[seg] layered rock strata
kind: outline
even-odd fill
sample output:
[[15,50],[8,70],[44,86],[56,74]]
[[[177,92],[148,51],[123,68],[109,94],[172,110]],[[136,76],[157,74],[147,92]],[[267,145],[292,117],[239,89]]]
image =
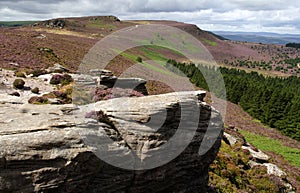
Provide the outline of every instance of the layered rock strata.
[[[84,106],[64,105],[40,105],[20,104],[18,97],[8,96],[0,96],[0,192],[88,192],[113,193],[130,192],[135,193],[184,192],[193,193],[205,191],[207,185],[209,164],[215,159],[220,146],[223,130],[223,123],[219,113],[201,100],[205,96],[204,92],[185,92],[135,98],[121,98],[104,101]],[[102,118],[98,121],[85,117],[88,111],[102,112]]]

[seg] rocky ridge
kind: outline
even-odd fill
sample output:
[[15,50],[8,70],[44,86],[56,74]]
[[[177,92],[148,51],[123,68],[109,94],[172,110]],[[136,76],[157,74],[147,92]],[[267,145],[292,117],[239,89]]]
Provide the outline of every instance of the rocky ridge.
[[[218,112],[202,101],[205,95],[203,91],[191,92],[173,93],[162,95],[128,98],[119,98],[82,106],[76,106],[72,104],[58,105],[38,105],[28,104],[27,99],[30,91],[20,91],[20,97],[10,95],[6,92],[0,93],[0,126],[0,192],[136,192],[204,192],[207,187],[209,165],[215,159],[221,143],[223,128],[223,122]],[[159,164],[164,159],[157,159],[158,167],[154,167],[147,170],[139,170],[140,164],[132,166],[138,170],[127,170],[109,164],[95,155],[105,154],[128,158],[129,152],[134,152],[143,163],[151,162],[155,154],[165,147],[166,142],[177,134],[177,128],[182,118],[187,122],[186,127],[182,128],[186,131],[178,137],[189,137],[191,130],[195,129],[190,142],[181,152],[167,163]],[[210,139],[205,135],[208,129],[217,132],[217,137],[204,154],[199,154],[199,147]],[[96,139],[101,142],[106,140],[108,135],[111,140],[108,149],[99,149],[96,143],[91,143],[88,139]],[[95,120],[86,116],[90,111],[103,112],[104,119]],[[183,141],[177,141],[171,147],[170,153],[183,145]],[[27,77],[26,81],[29,87],[29,81],[39,81],[39,79]],[[199,119],[198,123],[188,121],[193,117]],[[194,109],[198,109],[201,113],[195,117]],[[9,76],[8,81],[14,77]],[[47,82],[42,82],[47,86]]]
[[[204,192],[207,187],[209,165],[212,161],[216,162],[209,169],[213,170],[220,165],[224,155],[227,160],[228,153],[220,152],[215,160],[221,142],[222,124],[219,113],[203,102],[205,92],[186,92],[136,98],[125,98],[102,101],[91,105],[77,106],[71,104],[61,105],[34,105],[28,104],[28,99],[33,96],[38,96],[56,90],[57,86],[49,85],[49,79],[58,71],[67,71],[56,64],[44,75],[37,77],[27,76],[25,86],[30,87],[39,86],[41,92],[37,95],[27,90],[15,90],[11,84],[16,77],[12,71],[1,70],[0,109],[0,192],[140,192]],[[113,145],[110,153],[120,152],[122,146],[121,156],[134,151],[140,160],[146,161],[151,159],[152,153],[161,148],[176,134],[179,118],[191,119],[192,113],[181,114],[181,107],[196,106],[192,101],[197,101],[196,107],[201,109],[200,120],[195,136],[188,147],[172,161],[154,169],[131,171],[112,166],[96,156],[98,144],[88,141],[86,136],[93,136],[98,139],[106,140],[105,136],[109,136]],[[278,183],[276,192],[296,192],[287,178],[287,174],[277,166],[270,162],[270,157],[252,145],[246,142],[244,138],[234,127],[230,126],[224,134],[222,147],[231,146],[234,156],[247,155],[247,159],[237,158],[237,168],[250,173],[254,171],[266,171],[265,179]],[[198,155],[199,148],[205,139],[209,117],[213,120],[215,126],[209,129],[217,129],[218,138],[206,154]],[[105,119],[99,122],[84,115],[92,111],[103,112]],[[97,74],[93,76],[87,75],[82,82],[95,83]],[[210,186],[214,187],[217,173],[215,169],[215,174],[210,173]],[[152,121],[159,117],[165,116],[164,123]],[[227,163],[226,172],[232,172],[231,163]],[[257,189],[253,183],[248,191],[257,192]],[[10,94],[17,91],[21,96],[11,96]],[[113,77],[109,71],[104,78]],[[227,176],[228,181],[232,181],[232,177]],[[141,165],[132,165],[137,169]],[[251,181],[245,181],[239,183],[251,183]],[[159,130],[156,125],[163,125]],[[208,192],[215,192],[212,187]],[[244,186],[238,188],[248,190]],[[229,191],[236,192],[235,188]],[[175,145],[174,150],[179,148]],[[72,75],[75,79],[77,75]]]

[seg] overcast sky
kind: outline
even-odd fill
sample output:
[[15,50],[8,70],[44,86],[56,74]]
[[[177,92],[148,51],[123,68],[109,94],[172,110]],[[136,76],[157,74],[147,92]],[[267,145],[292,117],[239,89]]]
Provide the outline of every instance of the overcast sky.
[[42,20],[51,18],[77,16],[100,15],[114,15],[122,19],[156,19],[173,20],[196,24],[201,28],[205,30],[216,31],[258,31],[271,32],[300,34],[300,5],[299,0],[205,0],[0,0],[0,20],[4,21],[19,20]]

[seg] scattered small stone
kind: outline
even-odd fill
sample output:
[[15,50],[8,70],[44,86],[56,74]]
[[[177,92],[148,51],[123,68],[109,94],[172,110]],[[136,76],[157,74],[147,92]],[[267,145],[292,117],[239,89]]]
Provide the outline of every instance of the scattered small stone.
[[44,97],[40,97],[34,96],[35,97],[31,97],[28,101],[28,103],[33,104],[49,104],[49,100],[48,99]]
[[13,83],[14,88],[19,89],[23,89],[25,84],[25,81],[21,79],[15,79],[15,81]]
[[230,125],[229,124],[228,129],[233,130],[235,129],[235,125]]
[[20,97],[20,93],[16,92],[14,92],[9,95],[13,96]]
[[[40,36],[36,36],[36,38],[41,39],[43,39],[47,37],[46,35],[42,34],[38,35]],[[34,23],[34,25],[35,25],[35,24]]]
[[13,66],[19,67],[19,65],[20,64],[16,63],[10,62],[12,63],[8,63]]
[[26,77],[25,73],[21,72],[16,72],[15,75],[16,77],[25,78],[26,78]]
[[21,109],[20,112],[23,113],[28,113],[28,110],[26,109]]
[[38,94],[39,93],[39,89],[40,88],[36,87],[30,91],[33,92],[31,93]]
[[48,113],[51,115],[55,115],[59,116],[60,114],[53,112]]

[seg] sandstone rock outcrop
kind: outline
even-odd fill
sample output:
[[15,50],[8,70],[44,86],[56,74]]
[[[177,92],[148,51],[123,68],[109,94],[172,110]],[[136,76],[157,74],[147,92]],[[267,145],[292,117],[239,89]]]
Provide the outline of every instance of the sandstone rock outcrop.
[[[208,180],[208,166],[214,159],[219,149],[223,131],[223,124],[220,114],[215,110],[197,98],[203,98],[204,92],[183,92],[162,95],[133,98],[121,98],[104,101],[86,106],[62,105],[34,105],[18,103],[20,99],[10,96],[0,101],[0,192],[106,192],[132,192],[136,193],[181,192],[196,193],[204,191]],[[135,152],[139,159],[146,163],[154,157],[155,153],[164,148],[166,143],[174,138],[178,140],[170,146],[170,154],[173,150],[180,149],[185,139],[180,137],[185,137],[191,139],[181,153],[169,162],[147,170],[129,170],[119,168],[108,163],[96,156],[106,151],[108,155],[117,155],[121,159],[129,155],[128,152]],[[101,122],[85,117],[85,112],[90,110],[102,111],[108,120]],[[97,149],[89,139],[96,139],[100,141],[108,137],[112,140],[107,149]],[[179,120],[184,120],[186,124],[182,129],[182,135],[177,136],[178,125],[182,124]],[[195,108],[199,110],[200,114],[188,111]],[[140,165],[133,165],[136,163],[128,163],[139,169]],[[197,118],[198,122],[192,122],[193,118]],[[162,124],[156,122],[155,120],[162,120]],[[213,132],[216,136],[208,135]],[[206,152],[202,147],[206,146]],[[203,152],[199,154],[199,148]]]
[[79,88],[79,85],[85,87],[85,89],[92,88],[94,89],[97,85],[102,87],[104,89],[110,88],[114,88],[131,89],[141,93],[144,95],[148,95],[148,92],[146,86],[147,81],[143,79],[139,78],[119,78],[113,75],[111,71],[103,69],[92,69],[86,74],[74,74],[73,77],[74,78],[77,85]]

